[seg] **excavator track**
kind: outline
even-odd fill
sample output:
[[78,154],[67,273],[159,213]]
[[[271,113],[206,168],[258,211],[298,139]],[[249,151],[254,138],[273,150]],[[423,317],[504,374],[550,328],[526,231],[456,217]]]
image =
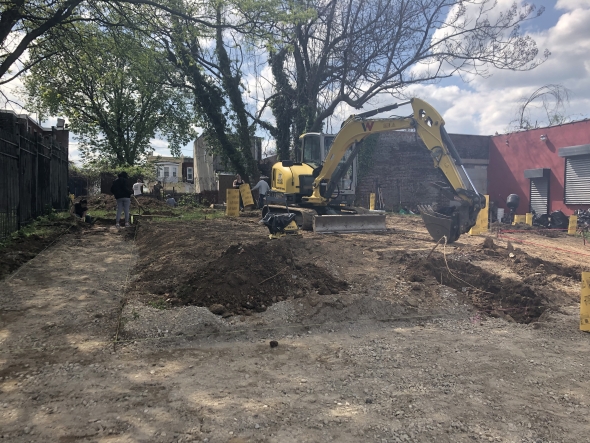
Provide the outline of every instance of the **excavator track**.
[[341,213],[333,215],[319,215],[316,210],[308,208],[296,207],[288,207],[277,205],[266,205],[262,212],[263,217],[268,213],[296,213],[295,221],[300,229],[320,233],[341,233],[364,232],[386,231],[385,214],[359,214],[352,208],[347,208]]

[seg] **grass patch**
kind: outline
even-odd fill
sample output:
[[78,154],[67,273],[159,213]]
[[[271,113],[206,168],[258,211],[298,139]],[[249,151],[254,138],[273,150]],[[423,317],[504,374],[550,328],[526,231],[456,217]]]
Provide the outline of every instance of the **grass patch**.
[[[199,220],[208,220],[216,218],[223,217],[225,213],[221,210],[213,210],[208,208],[196,207],[179,207],[175,208],[169,208],[170,216],[165,216],[163,215],[159,217],[157,214],[158,211],[150,208],[147,213],[151,216],[144,219],[146,220],[160,222],[171,222]],[[116,219],[116,210],[103,210],[89,210],[88,212],[92,218],[107,219]],[[137,215],[137,209],[129,211],[131,215]],[[137,218],[142,221],[142,216]]]
[[0,280],[1,280],[24,264],[33,258],[40,252],[47,247],[69,228],[76,225],[69,213],[60,213],[52,212],[47,215],[38,218],[31,223],[23,227],[6,238],[0,241]]
[[188,211],[175,209],[174,212],[182,217],[178,220],[198,220],[213,219],[223,217],[225,214],[225,212],[221,210],[204,209],[198,208],[193,209]]
[[32,222],[26,225],[6,238],[0,241],[0,252],[14,243],[25,240],[35,240],[52,235],[57,232],[60,232],[67,228],[74,223],[69,212],[51,212],[50,214],[39,217]]
[[225,215],[224,211],[220,210],[214,210],[207,208],[171,208],[172,215],[159,217],[156,214],[148,219],[153,222],[166,223],[172,223],[177,222],[209,220],[219,218]]
[[88,213],[91,217],[96,218],[115,218],[116,216],[116,211],[100,210],[89,210]]
[[163,310],[168,309],[168,306],[164,300],[160,299],[159,300],[147,302],[147,305],[153,308]]

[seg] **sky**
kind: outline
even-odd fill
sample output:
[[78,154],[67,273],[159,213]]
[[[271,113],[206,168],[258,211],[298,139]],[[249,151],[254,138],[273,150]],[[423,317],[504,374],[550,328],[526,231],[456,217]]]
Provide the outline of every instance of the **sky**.
[[[541,16],[526,23],[521,30],[532,37],[536,42],[540,53],[547,49],[551,54],[547,61],[532,71],[520,72],[508,71],[491,68],[489,77],[473,77],[468,83],[459,77],[444,80],[437,84],[415,85],[408,90],[409,94],[425,100],[435,107],[445,119],[447,132],[454,133],[489,135],[508,132],[511,123],[516,117],[519,101],[544,85],[559,84],[569,90],[569,101],[564,110],[571,121],[590,117],[590,32],[588,26],[590,22],[590,0],[537,0],[532,2],[538,7],[546,7]],[[354,111],[342,107],[330,120],[328,128],[338,128],[341,119]],[[170,155],[165,141],[153,140],[152,145],[156,154],[164,156]],[[374,100],[365,106],[365,110],[395,102],[389,95]],[[70,145],[70,159],[78,163],[81,159],[73,136]],[[514,0],[498,0],[497,10],[507,10]],[[533,122],[537,117],[542,126],[544,118],[540,108],[536,110],[533,105],[532,110]],[[192,143],[183,148],[184,156],[192,156]],[[265,147],[272,152],[273,141],[266,141]],[[48,126],[55,124],[55,118],[51,118],[43,125]],[[522,5],[525,1],[515,0]],[[250,90],[255,86],[252,80]]]
[[[458,76],[443,80],[438,84],[413,85],[407,91],[410,96],[418,97],[430,103],[443,116],[448,133],[492,135],[511,131],[511,123],[515,120],[520,100],[529,96],[539,88],[551,84],[561,85],[569,91],[569,102],[562,111],[571,121],[590,118],[590,31],[588,27],[590,20],[590,0],[535,0],[527,2],[546,9],[542,15],[522,24],[521,32],[530,35],[536,42],[540,55],[547,49],[551,54],[547,61],[531,71],[519,72],[490,68],[489,76],[471,78],[468,83]],[[342,120],[352,113],[359,113],[342,105],[328,122],[327,132],[336,132]],[[539,102],[530,105],[532,123],[537,121],[540,126],[547,126],[547,119]],[[396,102],[391,96],[383,96],[364,106],[364,111]],[[514,0],[498,0],[495,11],[507,11]],[[526,1],[516,0],[519,5],[524,5]],[[402,107],[398,114],[403,115]]]
[[[588,26],[590,19],[590,0],[561,0],[553,1],[545,0],[532,2],[538,6],[545,6],[545,12],[538,18],[527,23],[522,30],[535,39],[540,53],[547,49],[551,54],[548,60],[540,66],[531,71],[519,72],[491,69],[489,78],[475,77],[468,84],[458,78],[447,80],[435,85],[413,86],[411,93],[431,103],[442,115],[445,120],[447,132],[486,135],[506,132],[515,118],[520,99],[530,96],[536,89],[549,84],[560,84],[569,91],[569,102],[565,108],[565,113],[572,121],[590,117],[590,32]],[[542,113],[533,109],[532,116],[534,122],[536,116],[541,125],[546,118]],[[507,9],[512,1],[499,0],[499,8]]]

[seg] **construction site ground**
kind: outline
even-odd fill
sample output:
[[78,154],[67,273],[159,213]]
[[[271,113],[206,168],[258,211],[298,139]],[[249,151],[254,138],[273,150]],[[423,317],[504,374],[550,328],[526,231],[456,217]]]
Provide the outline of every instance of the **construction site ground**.
[[271,240],[254,212],[249,217],[182,221],[142,220],[138,228],[120,229],[105,224],[69,231],[0,282],[0,441],[21,442],[346,442],[585,442],[590,428],[589,334],[579,331],[580,271],[590,271],[590,247],[564,233],[552,238],[535,232],[502,234],[511,238],[513,249],[502,239],[463,235],[456,244],[434,246],[418,216],[387,216],[388,232],[371,234],[321,235],[306,232],[301,236]]

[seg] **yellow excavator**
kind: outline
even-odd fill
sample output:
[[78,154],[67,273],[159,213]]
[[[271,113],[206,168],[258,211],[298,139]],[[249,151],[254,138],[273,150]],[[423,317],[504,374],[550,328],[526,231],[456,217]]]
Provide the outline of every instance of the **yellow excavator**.
[[[435,167],[440,169],[446,178],[446,182],[432,183],[450,199],[450,205],[435,210],[430,206],[419,206],[422,218],[428,231],[436,242],[446,236],[447,242],[452,243],[474,226],[480,209],[485,208],[485,198],[476,189],[464,168],[460,157],[444,127],[445,122],[438,112],[423,100],[414,98],[406,102],[398,103],[349,117],[334,138],[322,164],[317,163],[317,151],[324,148],[321,144],[321,134],[311,133],[302,135],[301,161],[284,161],[276,163],[272,169],[271,186],[262,215],[269,213],[293,213],[295,221],[300,228],[317,232],[356,232],[385,230],[385,215],[371,213],[346,205],[340,197],[339,185],[350,169],[356,156],[363,145],[360,141],[372,134],[390,131],[414,129],[430,151]],[[412,106],[413,114],[407,117],[397,117],[370,119],[374,115],[392,110],[408,103]]]

